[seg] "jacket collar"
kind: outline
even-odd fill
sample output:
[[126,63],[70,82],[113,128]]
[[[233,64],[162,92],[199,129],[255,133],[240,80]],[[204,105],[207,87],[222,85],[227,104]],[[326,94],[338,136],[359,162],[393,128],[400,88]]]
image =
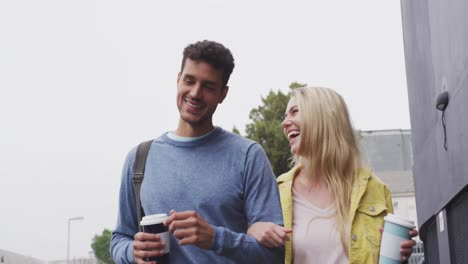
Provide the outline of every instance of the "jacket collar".
[[299,169],[298,167],[294,167],[286,173],[283,174],[277,178],[277,180],[283,212],[288,212],[284,216],[284,226],[288,228],[292,228],[292,186],[293,180]]
[[277,178],[277,182],[278,184],[282,184],[287,182],[291,182],[292,185],[292,182],[299,169],[299,167],[295,166],[287,172],[281,175]]
[[[349,224],[353,222],[356,210],[359,205],[359,203],[367,188],[368,181],[372,176],[372,170],[365,168],[360,168],[357,181],[355,183],[351,192],[351,202],[349,214]],[[295,167],[286,173],[277,178],[277,182],[279,186],[281,197],[283,199],[288,197],[288,201],[284,201],[283,205],[290,206],[291,208],[283,208],[283,210],[292,211],[292,187],[293,180],[299,169],[298,167]],[[285,219],[285,227],[292,227],[292,218],[290,223],[290,219]]]

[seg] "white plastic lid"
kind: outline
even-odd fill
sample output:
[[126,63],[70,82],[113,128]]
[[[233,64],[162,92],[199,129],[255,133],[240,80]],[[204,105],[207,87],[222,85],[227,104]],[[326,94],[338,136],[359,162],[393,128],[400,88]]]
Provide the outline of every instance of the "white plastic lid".
[[415,228],[414,221],[409,220],[393,214],[386,214],[388,215],[384,217],[384,220],[390,222],[406,227],[410,229],[414,229]]
[[141,221],[140,224],[140,225],[145,226],[150,225],[163,223],[168,217],[167,214],[153,214],[155,215],[144,216]]

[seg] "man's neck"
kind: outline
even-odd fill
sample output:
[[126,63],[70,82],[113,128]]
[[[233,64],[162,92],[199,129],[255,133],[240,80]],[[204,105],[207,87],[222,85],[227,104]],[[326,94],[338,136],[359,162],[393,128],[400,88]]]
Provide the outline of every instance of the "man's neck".
[[173,131],[174,134],[181,137],[199,137],[207,134],[213,130],[214,128],[213,124],[211,123],[205,124],[207,125],[194,126],[187,123],[182,120],[180,120],[177,129]]

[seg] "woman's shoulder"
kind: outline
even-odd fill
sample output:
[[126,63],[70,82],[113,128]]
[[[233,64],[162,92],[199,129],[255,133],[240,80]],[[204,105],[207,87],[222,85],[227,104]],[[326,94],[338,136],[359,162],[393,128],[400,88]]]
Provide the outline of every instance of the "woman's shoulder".
[[368,184],[367,182],[368,187],[372,188],[383,189],[387,191],[389,191],[390,190],[385,182],[384,182],[376,175],[373,172],[370,168],[364,168],[360,170],[364,172],[364,174],[367,174],[368,180]]
[[370,197],[374,198],[379,197],[385,198],[386,196],[390,194],[390,190],[386,184],[377,176],[374,174],[370,168],[361,168],[359,174],[359,178],[360,186],[364,187],[367,195],[363,195],[366,197]]
[[363,167],[365,168],[360,168],[358,176],[360,182],[367,182],[367,185],[369,185],[377,187],[386,187],[386,184],[377,176],[373,173],[372,169]]

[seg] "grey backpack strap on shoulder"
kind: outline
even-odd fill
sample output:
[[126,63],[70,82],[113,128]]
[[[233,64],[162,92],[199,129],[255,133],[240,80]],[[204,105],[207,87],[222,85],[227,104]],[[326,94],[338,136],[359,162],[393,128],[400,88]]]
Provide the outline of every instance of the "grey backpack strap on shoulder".
[[144,215],[144,211],[141,205],[140,195],[141,185],[143,180],[146,162],[149,150],[151,146],[153,140],[149,140],[139,144],[137,148],[136,156],[134,164],[133,173],[133,179],[135,195],[136,208],[137,214],[138,229],[141,233],[142,229],[140,223],[141,220]]

